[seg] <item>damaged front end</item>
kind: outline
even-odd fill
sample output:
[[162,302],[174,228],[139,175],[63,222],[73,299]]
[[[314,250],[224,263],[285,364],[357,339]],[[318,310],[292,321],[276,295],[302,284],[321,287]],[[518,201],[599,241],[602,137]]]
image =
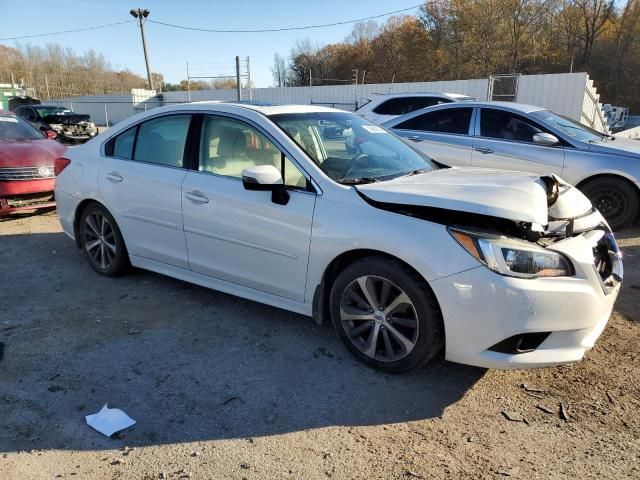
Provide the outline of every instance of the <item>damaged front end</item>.
[[96,125],[90,121],[90,115],[75,114],[73,115],[50,115],[44,118],[47,123],[56,134],[59,139],[74,142],[82,142],[87,141],[97,135],[98,131]]
[[[546,221],[540,214],[542,205],[526,205],[529,210],[521,215],[528,220],[520,220],[514,215],[508,218],[478,212],[492,212],[485,204],[478,207],[479,202],[470,206],[469,211],[454,210],[429,205],[427,201],[420,205],[409,205],[376,200],[363,189],[358,192],[365,201],[377,208],[445,225],[452,236],[465,250],[488,268],[501,275],[522,278],[553,277],[569,277],[576,274],[576,265],[589,265],[596,272],[603,290],[607,295],[615,290],[622,281],[623,273],[621,254],[611,230],[602,216],[581,192],[553,175],[538,177],[535,181],[546,193]],[[545,201],[543,196],[528,198],[533,203]],[[531,221],[535,210],[537,221]],[[501,203],[492,197],[494,204]]]

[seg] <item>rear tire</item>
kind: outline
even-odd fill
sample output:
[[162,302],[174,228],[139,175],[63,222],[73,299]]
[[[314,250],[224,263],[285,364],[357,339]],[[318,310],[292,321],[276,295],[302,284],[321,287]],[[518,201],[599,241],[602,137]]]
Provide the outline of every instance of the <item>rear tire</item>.
[[631,225],[638,214],[640,201],[637,190],[627,181],[621,178],[609,177],[594,178],[582,185],[581,190],[584,194],[606,219],[613,231]]
[[425,364],[441,350],[444,344],[444,334],[441,312],[433,293],[424,279],[402,262],[380,256],[371,256],[357,261],[346,267],[336,278],[330,294],[330,305],[332,322],[337,333],[347,347],[359,360],[377,369],[392,373],[406,372]]
[[81,247],[86,258],[92,268],[102,275],[111,277],[123,274],[130,265],[128,255],[125,244],[119,229],[112,215],[101,205],[97,203],[92,203],[83,210],[80,217],[79,231]]

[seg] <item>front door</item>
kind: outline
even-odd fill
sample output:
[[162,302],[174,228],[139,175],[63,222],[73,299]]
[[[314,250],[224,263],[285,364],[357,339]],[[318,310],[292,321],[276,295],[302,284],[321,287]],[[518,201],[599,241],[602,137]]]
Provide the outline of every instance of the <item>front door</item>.
[[191,115],[168,115],[146,121],[125,131],[108,142],[104,156],[100,162],[98,181],[100,192],[107,206],[116,219],[124,238],[129,254],[188,269],[188,263],[184,233],[182,229],[181,184],[186,174],[183,162],[185,146]]
[[561,143],[555,146],[546,146],[533,143],[533,134],[546,132],[543,128],[534,122],[520,115],[507,111],[496,109],[480,108],[479,134],[473,141],[472,166],[529,172],[544,174],[554,173],[561,176],[564,165],[564,149]]
[[[239,285],[302,302],[304,298],[312,221],[316,195],[296,166],[283,155],[276,145],[254,126],[229,117],[205,115],[202,120],[198,170],[189,171],[183,183],[182,193],[184,227],[191,269],[196,272]],[[270,192],[245,190],[241,178],[243,169],[253,166],[271,164],[283,171],[290,198],[286,206],[272,203]]]

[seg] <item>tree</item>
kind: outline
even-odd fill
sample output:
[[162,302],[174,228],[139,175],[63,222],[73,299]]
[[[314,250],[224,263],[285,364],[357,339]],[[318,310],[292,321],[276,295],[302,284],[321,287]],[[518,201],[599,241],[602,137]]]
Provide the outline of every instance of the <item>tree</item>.
[[277,53],[275,53],[273,66],[271,70],[273,77],[274,82],[276,86],[281,87],[286,86],[286,71],[287,69],[284,57]]
[[574,0],[576,6],[580,14],[582,22],[582,29],[579,35],[582,40],[583,44],[582,66],[588,66],[595,41],[602,32],[607,22],[612,16],[614,9],[614,0]]

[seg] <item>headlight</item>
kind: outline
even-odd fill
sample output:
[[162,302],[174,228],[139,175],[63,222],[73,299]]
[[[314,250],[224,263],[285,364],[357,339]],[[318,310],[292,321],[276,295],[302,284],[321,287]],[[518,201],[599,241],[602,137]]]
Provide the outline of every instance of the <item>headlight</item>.
[[464,230],[455,228],[448,228],[449,232],[463,248],[493,271],[503,275],[525,278],[570,276],[574,273],[570,261],[561,254],[518,239],[481,232]]

